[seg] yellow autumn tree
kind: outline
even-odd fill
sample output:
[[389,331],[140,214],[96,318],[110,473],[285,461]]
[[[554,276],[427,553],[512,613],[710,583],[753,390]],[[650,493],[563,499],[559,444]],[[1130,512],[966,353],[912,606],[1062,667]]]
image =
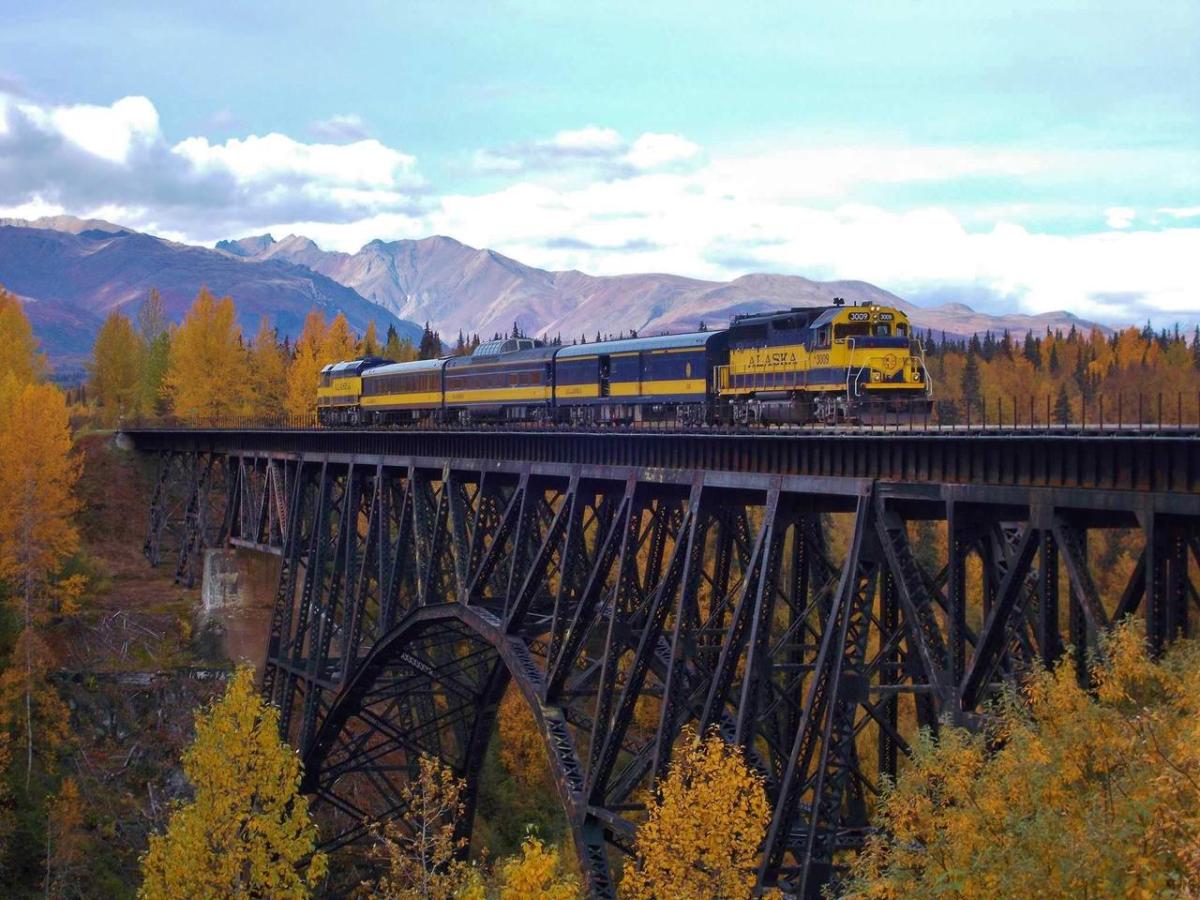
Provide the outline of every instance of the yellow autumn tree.
[[83,577],[58,578],[63,561],[78,548],[78,533],[72,519],[78,505],[73,493],[80,471],[80,459],[72,454],[66,401],[62,392],[50,384],[22,383],[11,373],[0,379],[0,579],[8,585],[23,627],[12,656],[13,664],[0,678],[0,722],[25,744],[27,785],[32,771],[35,743],[45,752],[52,752],[56,744],[51,738],[66,721],[57,705],[57,694],[48,679],[53,657],[34,631],[50,615],[74,612],[83,587]]
[[358,347],[357,355],[362,356],[379,356],[382,350],[377,333],[377,327],[375,321],[371,320],[368,324],[367,328]]
[[1019,691],[1011,691],[993,708],[991,727],[977,734],[945,726],[936,741],[925,732],[915,744],[912,758],[895,783],[886,787],[878,813],[879,832],[856,859],[845,894],[861,898],[1022,896],[1027,897],[1195,896],[1200,892],[1200,700],[1194,687],[1200,682],[1200,646],[1190,640],[1176,644],[1160,664],[1149,659],[1140,625],[1126,622],[1104,641],[1104,661],[1092,667],[1093,693],[1081,688],[1069,658],[1053,671],[1037,671]]
[[77,782],[73,777],[64,778],[57,794],[49,800],[48,807],[46,868],[45,881],[46,895],[50,897],[80,896],[80,877],[85,859],[85,843],[83,805]]
[[669,897],[684,900],[708,900],[712,898],[750,898],[755,884],[759,851],[771,816],[761,777],[748,767],[739,748],[726,744],[715,732],[701,739],[685,728],[673,762],[650,807],[648,820],[637,829],[634,860],[628,864],[621,884],[622,895],[639,900]]
[[287,360],[283,350],[279,345],[276,332],[265,315],[261,320],[258,332],[254,340],[250,353],[251,414],[257,417],[272,417],[277,415],[283,406],[287,389]]
[[285,409],[288,415],[295,417],[306,417],[314,414],[320,369],[324,364],[321,360],[325,339],[326,325],[323,315],[314,309],[308,313],[300,335],[296,341],[294,357],[288,370]]
[[321,346],[319,358],[322,366],[330,363],[344,361],[356,358],[358,354],[358,341],[344,314],[339,312],[325,332]]
[[581,895],[579,880],[565,870],[560,851],[555,847],[546,847],[538,837],[530,835],[523,841],[520,854],[502,862],[498,867],[498,893],[501,900],[523,900],[535,897],[544,900],[573,900]]
[[173,900],[180,897],[242,897],[298,898],[308,896],[327,871],[327,857],[314,851],[317,833],[309,817],[307,800],[299,791],[301,767],[297,754],[281,742],[278,731],[278,711],[263,701],[255,688],[253,670],[245,666],[236,671],[223,696],[197,718],[196,739],[183,755],[182,768],[194,791],[193,800],[176,805],[165,834],[152,836],[142,863],[144,881],[138,896],[151,900]]
[[113,311],[106,318],[97,336],[89,369],[89,386],[93,397],[100,407],[102,416],[106,421],[114,422],[124,417],[135,416],[140,412],[144,397],[143,366],[147,348],[128,318],[118,311]]
[[171,341],[168,368],[163,384],[175,414],[186,421],[197,423],[245,414],[248,391],[248,363],[232,298],[215,299],[207,289],[202,289]]
[[0,379],[6,374],[12,374],[21,384],[40,379],[45,374],[45,358],[37,351],[37,342],[33,335],[32,328],[22,308],[20,301],[12,294],[0,287]]
[[545,749],[531,711],[516,688],[512,687],[505,693],[498,710],[499,751],[502,764],[518,783],[525,787],[530,787],[542,782],[546,772]]
[[446,900],[466,894],[482,896],[480,872],[461,859],[468,842],[466,838],[456,836],[456,828],[466,811],[462,797],[466,784],[432,756],[422,756],[418,762],[416,777],[404,783],[400,790],[402,805],[406,810],[405,821],[387,824],[378,835],[378,853],[385,860],[387,868],[384,875],[374,883],[361,885],[372,895],[392,900]]
[[28,793],[35,765],[42,772],[56,772],[61,753],[71,738],[69,709],[60,696],[51,678],[57,670],[54,654],[35,627],[24,627],[18,636],[11,652],[11,664],[0,673],[0,728],[7,743],[15,750],[19,747],[25,789]]

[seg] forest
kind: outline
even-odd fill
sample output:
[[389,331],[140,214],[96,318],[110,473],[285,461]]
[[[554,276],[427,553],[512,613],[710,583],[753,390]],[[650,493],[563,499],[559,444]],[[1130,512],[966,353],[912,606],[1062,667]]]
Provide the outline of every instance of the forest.
[[[419,345],[310,313],[297,340],[282,339],[266,320],[249,339],[238,328],[234,300],[200,292],[182,324],[172,326],[154,292],[130,316],[114,311],[104,322],[85,385],[55,387],[18,299],[0,290],[0,881],[10,896],[171,898],[185,896],[578,897],[584,891],[533,718],[515,691],[505,696],[487,761],[473,839],[456,838],[455,823],[464,812],[463,781],[428,757],[404,790],[414,815],[408,825],[377,828],[366,851],[347,865],[321,852],[319,825],[299,792],[300,761],[278,736],[278,712],[261,700],[251,670],[233,667],[193,631],[195,595],[147,568],[139,553],[147,474],[112,445],[113,428],[133,419],[310,416],[321,366],[365,353],[403,361],[447,351],[429,327]],[[1196,896],[1200,880],[1200,645],[1182,640],[1161,659],[1151,659],[1136,622],[1117,626],[1083,678],[1070,655],[1052,671],[1034,671],[997,701],[984,729],[949,727],[917,737],[911,757],[873,805],[875,830],[862,853],[842,859],[839,894],[849,896]],[[1200,333],[1146,328],[1113,332],[923,338],[942,417],[962,419],[990,408],[1077,422],[1101,408],[1195,423],[1200,401]],[[632,855],[619,870],[621,897],[751,897],[770,812],[761,776],[717,734],[683,733],[666,778],[647,793]],[[1087,549],[1097,563],[1097,590],[1109,602],[1128,580],[1138,552],[1130,536],[1114,531]],[[928,524],[911,534],[919,556],[945,556],[945,528]],[[828,522],[832,544],[848,540],[845,521]],[[467,352],[477,338],[461,336],[450,352]]]

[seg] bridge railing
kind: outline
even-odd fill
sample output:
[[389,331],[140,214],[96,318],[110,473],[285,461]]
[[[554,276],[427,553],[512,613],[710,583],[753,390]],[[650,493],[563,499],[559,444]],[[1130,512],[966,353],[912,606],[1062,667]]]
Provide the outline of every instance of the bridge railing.
[[[606,432],[621,430],[689,433],[754,431],[764,429],[801,432],[846,431],[859,433],[892,432],[986,433],[1008,431],[1055,433],[1120,433],[1150,431],[1169,433],[1200,433],[1200,393],[1115,394],[1066,402],[1048,395],[996,395],[967,399],[914,400],[871,405],[854,419],[832,423],[734,425],[730,424],[697,424],[692,416],[648,416],[645,420],[617,425],[585,425],[527,421],[473,422],[427,420],[409,425],[358,424],[354,429],[386,431],[417,427],[423,430],[589,431]],[[326,428],[318,423],[315,412],[303,415],[177,415],[125,418],[119,421],[120,429],[265,430],[295,431]]]

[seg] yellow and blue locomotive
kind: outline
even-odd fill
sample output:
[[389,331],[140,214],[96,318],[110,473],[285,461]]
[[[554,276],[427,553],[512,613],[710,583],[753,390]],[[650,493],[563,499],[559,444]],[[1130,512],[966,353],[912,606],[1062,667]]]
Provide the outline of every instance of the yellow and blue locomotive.
[[871,305],[837,306],[735,317],[728,330],[729,362],[717,370],[717,394],[730,402],[734,421],[808,422],[819,421],[828,423],[868,419],[881,413],[926,412],[932,391],[920,344],[913,334],[907,316],[896,308]]
[[399,363],[370,358],[330,364],[322,371],[317,410],[321,425],[510,421],[591,424],[667,421],[684,425],[869,421],[878,415],[923,414],[933,395],[921,348],[906,315],[897,308],[872,305],[836,306],[738,316],[728,329],[553,347],[532,339],[515,337],[483,343],[469,356]]

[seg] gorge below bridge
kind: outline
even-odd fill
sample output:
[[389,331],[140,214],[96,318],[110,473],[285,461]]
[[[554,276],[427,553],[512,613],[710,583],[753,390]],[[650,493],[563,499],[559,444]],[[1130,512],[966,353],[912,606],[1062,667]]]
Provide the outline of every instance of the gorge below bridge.
[[[612,853],[628,853],[650,789],[667,769],[682,728],[717,729],[762,774],[772,813],[758,880],[802,896],[816,896],[867,833],[870,801],[907,751],[918,727],[950,721],[977,726],[989,699],[1037,661],[1050,665],[1072,651],[1080,670],[1110,624],[1130,614],[1142,617],[1154,652],[1195,629],[1200,601],[1200,436],[1194,430],[719,433],[569,433],[550,431],[357,431],[238,429],[149,429],[124,432],[137,451],[162,457],[145,550],[153,561],[171,557],[182,580],[195,581],[204,548],[239,547],[277,555],[281,569],[265,647],[264,695],[281,710],[281,728],[304,759],[304,783],[329,848],[363,838],[371,823],[405,817],[400,786],[428,753],[467,781],[460,834],[469,835],[481,769],[501,698],[512,684],[533,712],[590,895],[613,897]],[[1110,528],[1136,535],[1137,563],[1119,596],[1102,596],[1089,555],[1089,538]]]

